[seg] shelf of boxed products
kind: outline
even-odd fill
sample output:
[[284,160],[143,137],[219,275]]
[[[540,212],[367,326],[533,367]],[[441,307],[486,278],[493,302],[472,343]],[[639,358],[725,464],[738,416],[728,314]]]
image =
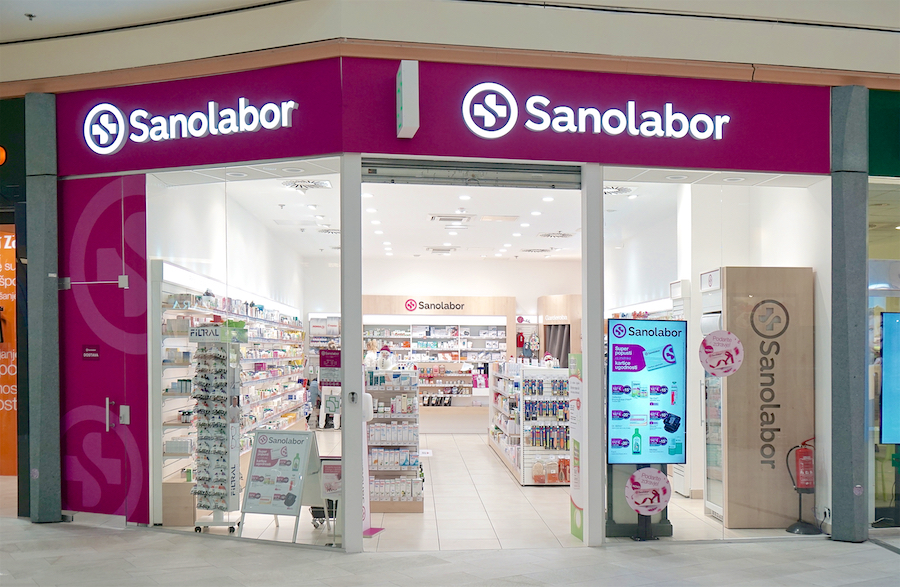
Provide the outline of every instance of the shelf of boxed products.
[[[252,306],[239,300],[217,296],[199,296],[192,294],[170,294],[167,301],[163,303],[162,310],[163,314],[178,314],[198,316],[219,316],[233,320],[257,323],[268,326],[303,331],[303,322],[297,317],[281,316],[280,312],[273,310],[257,310],[258,306]],[[248,312],[236,312],[237,308],[244,308]],[[224,306],[238,304],[230,310]],[[182,330],[187,336],[187,328]]]
[[419,410],[418,397],[419,373],[415,370],[366,370],[366,392],[373,395],[373,419],[367,423],[367,446],[369,469],[370,510],[375,513],[420,513],[424,512],[423,479],[418,459],[419,449]]
[[524,485],[541,484],[567,484],[569,438],[568,419],[568,372],[564,369],[553,369],[529,366],[521,363],[504,363],[493,365],[490,373],[491,399],[488,424],[490,444],[508,466],[515,466],[517,479]]

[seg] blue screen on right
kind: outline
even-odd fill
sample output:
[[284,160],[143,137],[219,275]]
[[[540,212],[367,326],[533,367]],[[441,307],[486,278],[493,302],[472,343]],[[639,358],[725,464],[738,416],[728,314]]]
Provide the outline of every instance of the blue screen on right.
[[900,444],[900,313],[882,313],[882,381],[881,444]]

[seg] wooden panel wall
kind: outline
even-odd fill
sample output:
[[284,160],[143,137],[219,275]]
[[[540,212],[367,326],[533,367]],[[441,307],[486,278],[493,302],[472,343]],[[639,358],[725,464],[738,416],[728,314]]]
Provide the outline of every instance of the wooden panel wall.
[[[724,476],[725,494],[724,524],[729,528],[785,528],[798,519],[798,499],[785,466],[785,455],[790,448],[814,436],[814,292],[813,271],[809,268],[766,268],[728,267],[722,269],[723,288],[723,307],[725,328],[737,335],[742,342],[745,354],[743,365],[736,373],[726,378],[723,385]],[[811,497],[804,498],[811,505]]]

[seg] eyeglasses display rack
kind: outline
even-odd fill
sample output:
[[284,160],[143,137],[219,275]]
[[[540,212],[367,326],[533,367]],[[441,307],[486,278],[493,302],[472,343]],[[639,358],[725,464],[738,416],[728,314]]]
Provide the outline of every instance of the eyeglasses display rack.
[[517,363],[496,363],[491,365],[490,380],[491,398],[488,423],[489,443],[521,485],[568,485],[570,477],[568,401],[568,369],[535,367]]

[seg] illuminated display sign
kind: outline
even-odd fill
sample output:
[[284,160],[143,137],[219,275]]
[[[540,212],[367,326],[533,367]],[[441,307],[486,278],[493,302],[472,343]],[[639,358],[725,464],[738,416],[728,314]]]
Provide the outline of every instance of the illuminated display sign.
[[608,463],[613,464],[685,464],[686,416],[686,345],[687,323],[682,321],[636,320],[614,320],[609,320],[608,400]]

